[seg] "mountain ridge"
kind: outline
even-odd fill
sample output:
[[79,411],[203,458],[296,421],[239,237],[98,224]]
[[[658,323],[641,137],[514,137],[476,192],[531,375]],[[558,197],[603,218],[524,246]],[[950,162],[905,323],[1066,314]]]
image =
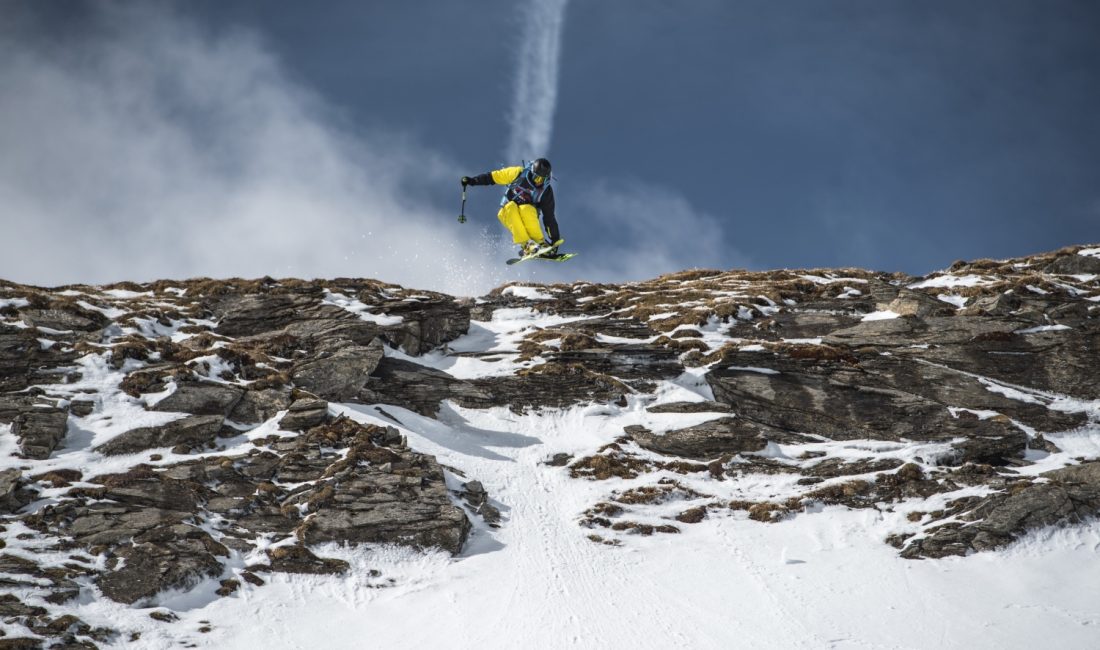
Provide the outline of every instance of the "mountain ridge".
[[[2,604],[9,632],[35,643],[121,643],[134,634],[174,635],[166,621],[117,627],[73,618],[73,603],[103,599],[173,618],[173,592],[235,599],[285,574],[349,576],[372,587],[389,588],[388,576],[356,573],[352,562],[319,552],[331,543],[439,549],[462,558],[519,525],[496,469],[481,477],[475,468],[515,465],[508,449],[539,449],[539,462],[523,466],[532,481],[571,485],[595,498],[567,513],[572,527],[561,533],[613,554],[651,536],[692,537],[692,528],[747,521],[782,526],[841,510],[873,512],[887,521],[873,530],[904,559],[937,558],[998,549],[1039,528],[1092,521],[1100,503],[1100,246],[1075,246],[1019,259],[958,261],[948,269],[920,277],[855,269],[748,271],[689,270],[632,283],[506,284],[478,298],[461,298],[370,280],[193,280],[43,288],[0,282],[0,490],[8,551],[0,556],[13,590]],[[555,444],[540,434],[575,416],[581,430]]]

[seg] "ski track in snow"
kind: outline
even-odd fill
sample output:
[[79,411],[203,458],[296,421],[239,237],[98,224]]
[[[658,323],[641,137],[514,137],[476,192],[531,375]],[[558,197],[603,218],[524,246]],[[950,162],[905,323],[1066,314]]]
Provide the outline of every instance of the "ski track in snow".
[[[843,648],[860,649],[1100,647],[1100,523],[1035,532],[1002,551],[941,560],[905,561],[882,538],[906,513],[831,507],[770,525],[749,520],[742,514],[712,517],[694,525],[681,525],[681,534],[626,538],[619,548],[591,542],[578,522],[582,512],[615,490],[655,483],[661,472],[629,480],[592,481],[569,478],[568,469],[543,464],[555,452],[586,455],[620,435],[624,424],[642,424],[657,431],[701,423],[716,414],[651,414],[644,409],[652,403],[631,399],[627,407],[589,405],[517,415],[505,408],[474,410],[446,404],[436,420],[387,404],[412,447],[467,475],[464,479],[448,471],[448,485],[457,490],[465,480],[480,480],[505,517],[501,528],[491,529],[475,516],[472,535],[461,557],[386,546],[321,547],[318,554],[349,560],[354,570],[342,577],[265,574],[269,583],[257,589],[245,584],[234,597],[214,598],[215,580],[178,597],[179,622],[168,625],[152,622],[147,612],[98,598],[80,602],[72,611],[89,623],[142,632],[139,642],[120,641],[113,647],[167,649],[184,643],[207,648],[565,648]],[[498,310],[500,318],[478,324],[449,348],[464,353],[498,352],[504,359],[494,363],[467,362],[465,376],[498,372],[524,331],[547,320],[527,310]],[[673,382],[662,382],[656,396],[660,402],[712,399],[708,386],[691,372]],[[116,376],[89,359],[84,381],[104,389],[103,400],[117,393]],[[364,423],[394,424],[372,406],[346,404],[333,408]],[[857,448],[861,454],[895,451],[875,442],[814,443],[836,456]],[[740,487],[782,492],[788,478],[747,477]],[[87,422],[86,444],[114,433],[112,426]],[[704,493],[717,487],[688,477],[669,475]],[[247,449],[247,438],[272,432],[267,424],[222,454]],[[79,449],[57,455],[59,465],[78,461]],[[1096,446],[1096,431],[1079,434],[1083,446]],[[428,356],[443,367],[455,364],[455,356]],[[195,630],[206,620],[214,629],[202,635]],[[1075,406],[1100,413],[1095,403]],[[369,568],[382,571],[382,578],[367,576]]]

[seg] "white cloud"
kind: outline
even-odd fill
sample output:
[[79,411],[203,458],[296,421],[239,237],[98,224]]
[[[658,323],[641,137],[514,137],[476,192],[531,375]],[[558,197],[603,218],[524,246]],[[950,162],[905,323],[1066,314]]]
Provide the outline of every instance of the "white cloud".
[[[585,243],[587,248],[598,250],[598,256],[580,256],[570,261],[567,276],[610,282],[651,278],[661,274],[692,268],[711,268],[748,267],[752,265],[749,256],[726,244],[723,224],[718,218],[695,209],[687,198],[669,189],[632,180],[611,180],[603,179],[587,187],[576,188],[577,196],[559,198],[558,204],[585,205],[596,227],[588,229],[604,233],[602,241]],[[569,215],[563,214],[558,218],[568,247],[570,228]]]
[[28,38],[12,38],[0,47],[0,234],[0,278],[43,285],[200,276],[366,277],[461,294],[477,294],[508,279],[502,267],[470,229],[456,229],[451,212],[442,213],[406,189],[420,184],[454,184],[453,165],[432,152],[391,134],[361,134],[343,126],[343,117],[305,89],[289,81],[276,58],[249,32],[212,34],[163,7],[98,5],[93,37],[58,50]]

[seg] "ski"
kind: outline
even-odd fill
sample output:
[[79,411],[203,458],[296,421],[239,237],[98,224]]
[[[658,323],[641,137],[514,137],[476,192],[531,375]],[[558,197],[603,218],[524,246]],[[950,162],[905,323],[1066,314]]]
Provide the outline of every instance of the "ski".
[[534,258],[540,260],[554,262],[563,262],[576,256],[578,253],[568,253],[548,258],[542,257]]
[[548,258],[539,256],[546,252],[561,245],[565,239],[559,239],[556,242],[540,247],[531,253],[524,256],[508,259],[505,264],[512,265],[521,262],[533,259],[541,259],[551,261],[563,261],[577,255],[574,253],[568,253]]

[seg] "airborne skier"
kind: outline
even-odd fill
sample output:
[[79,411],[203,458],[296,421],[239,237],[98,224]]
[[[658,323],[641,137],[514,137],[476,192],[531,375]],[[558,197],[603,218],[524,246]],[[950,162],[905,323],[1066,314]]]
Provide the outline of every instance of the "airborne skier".
[[[463,176],[461,180],[464,190],[467,185],[508,185],[497,218],[511,233],[515,244],[520,246],[520,259],[528,259],[534,256],[561,261],[571,256],[559,255],[557,248],[562,242],[556,221],[554,192],[551,186],[551,164],[546,158],[540,158],[527,165],[507,167],[472,177]],[[539,219],[539,211],[549,234],[549,240],[545,239]]]

